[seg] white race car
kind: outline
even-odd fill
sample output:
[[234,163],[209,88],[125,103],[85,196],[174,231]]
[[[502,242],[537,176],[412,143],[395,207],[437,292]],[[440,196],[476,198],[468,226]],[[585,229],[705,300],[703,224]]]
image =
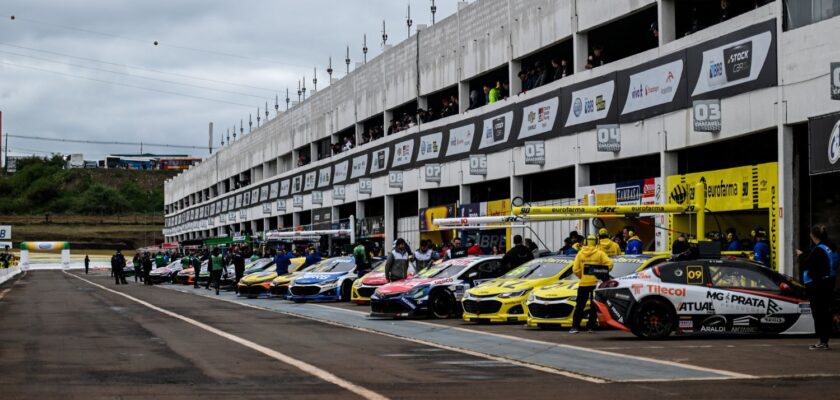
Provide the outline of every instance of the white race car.
[[724,257],[670,262],[624,277],[602,283],[594,295],[601,321],[619,329],[629,331],[642,338],[661,339],[675,332],[686,334],[814,334],[814,323],[809,302],[803,286],[794,280],[753,262]]

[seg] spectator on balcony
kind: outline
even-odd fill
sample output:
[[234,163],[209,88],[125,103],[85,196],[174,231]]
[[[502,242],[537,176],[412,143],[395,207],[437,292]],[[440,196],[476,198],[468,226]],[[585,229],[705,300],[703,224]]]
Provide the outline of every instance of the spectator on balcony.
[[336,143],[335,143],[331,145],[332,150],[332,154],[335,155],[341,153],[342,150],[341,145],[342,144]]
[[531,89],[527,70],[522,69],[517,75],[519,78],[521,82],[521,90],[519,94],[525,93]]
[[297,166],[304,166],[308,164],[309,162],[308,158],[304,155],[306,154],[300,154],[298,158],[298,161]]
[[488,104],[492,104],[502,99],[503,97],[501,83],[497,82],[493,88],[489,89],[488,90],[489,86],[485,85],[485,90],[487,94]]
[[501,83],[501,99],[506,99],[509,97],[510,91],[510,87],[508,82],[503,82],[505,83]]
[[478,108],[484,105],[484,100],[483,102],[484,97],[481,94],[477,89],[473,89],[470,93],[470,100],[469,109],[473,109]]
[[456,95],[452,95],[450,98],[450,104],[451,114],[449,115],[456,115],[460,113],[459,103],[458,99]]
[[351,136],[347,136],[344,141],[343,148],[342,146],[342,151],[347,151],[351,150],[354,146],[354,141],[352,137]]
[[593,47],[592,52],[588,57],[588,61],[585,67],[586,69],[590,69],[598,67],[604,65],[606,62],[605,58],[603,54],[603,48],[600,44]]
[[390,135],[397,132],[398,130],[398,122],[393,119],[390,122],[387,132],[388,135]]
[[552,61],[552,65],[554,69],[553,81],[556,81],[565,77],[571,75],[571,71],[569,70],[567,60],[565,59],[556,59]]
[[363,132],[362,137],[362,144],[365,144],[371,141],[372,137],[371,133],[372,129],[371,131],[370,129]]
[[536,73],[536,82],[535,87],[539,87],[551,82],[553,78],[553,72],[542,60],[538,60],[535,65]]

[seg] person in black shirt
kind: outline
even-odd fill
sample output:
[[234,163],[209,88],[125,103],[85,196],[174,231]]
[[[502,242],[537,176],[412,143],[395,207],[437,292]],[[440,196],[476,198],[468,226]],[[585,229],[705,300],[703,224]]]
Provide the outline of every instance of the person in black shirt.
[[238,284],[244,274],[245,266],[245,261],[239,247],[236,247],[233,252],[232,258],[232,262],[234,266],[234,271],[235,275],[234,282],[234,287],[237,294],[238,294]]
[[117,285],[122,284],[127,284],[125,277],[124,270],[126,263],[124,256],[121,254],[121,250],[117,250],[115,254],[111,257],[111,268]]
[[829,350],[828,342],[832,331],[832,306],[838,265],[838,256],[836,247],[828,241],[827,228],[823,225],[818,225],[811,228],[810,237],[813,246],[807,254],[797,249],[802,273],[802,281],[805,285],[809,296],[812,314],[816,333],[819,339],[818,343],[810,346],[810,350]]
[[534,259],[534,254],[530,249],[523,244],[523,239],[521,235],[515,235],[513,239],[514,245],[503,257],[501,263],[504,268],[509,271],[521,265],[530,260]]

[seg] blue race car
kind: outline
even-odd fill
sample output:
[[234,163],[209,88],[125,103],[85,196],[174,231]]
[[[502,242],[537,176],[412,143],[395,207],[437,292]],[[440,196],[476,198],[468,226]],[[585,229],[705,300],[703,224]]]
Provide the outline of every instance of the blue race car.
[[355,259],[351,257],[339,257],[323,261],[316,267],[290,282],[288,299],[296,302],[313,301],[339,301],[346,302],[350,300],[353,281],[357,278],[355,271]]

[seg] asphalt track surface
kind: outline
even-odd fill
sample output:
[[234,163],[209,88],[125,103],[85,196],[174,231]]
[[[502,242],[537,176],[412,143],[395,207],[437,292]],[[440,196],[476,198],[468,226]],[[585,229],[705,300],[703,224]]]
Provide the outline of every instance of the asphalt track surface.
[[[0,287],[0,399],[33,398],[231,398],[450,398],[465,399],[526,398],[530,399],[585,398],[836,398],[840,384],[840,350],[816,353],[806,350],[812,338],[684,339],[645,343],[621,332],[570,335],[564,331],[533,330],[511,325],[473,325],[458,321],[389,321],[365,330],[364,307],[349,305],[297,305],[279,300],[242,300],[184,287],[115,286],[106,273],[31,271]],[[466,348],[482,349],[502,338],[511,347],[538,344],[561,344],[574,351],[595,350],[592,362],[608,361],[600,374],[578,375],[562,368],[543,368],[531,359],[504,358]],[[711,374],[702,380],[652,377],[646,381],[618,382],[598,377],[619,376],[628,364]],[[471,333],[472,342],[453,347],[437,345]],[[453,332],[428,342],[414,337],[429,332]],[[319,320],[334,316],[339,319],[358,318],[358,324]],[[405,332],[405,336],[384,333],[385,326]]]

